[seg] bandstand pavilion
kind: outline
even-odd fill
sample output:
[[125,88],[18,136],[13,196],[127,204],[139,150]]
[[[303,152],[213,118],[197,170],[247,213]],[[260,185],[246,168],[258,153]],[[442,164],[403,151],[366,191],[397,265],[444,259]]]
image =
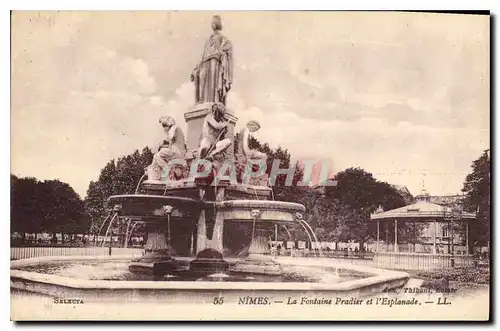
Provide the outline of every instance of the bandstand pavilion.
[[[469,245],[469,228],[476,219],[476,214],[463,211],[459,208],[436,204],[429,201],[429,195],[425,194],[417,197],[416,203],[395,209],[386,211],[380,209],[371,215],[370,220],[377,223],[377,233],[376,252],[401,252],[430,253],[434,254],[443,253],[467,254]],[[406,238],[404,243],[402,237]]]

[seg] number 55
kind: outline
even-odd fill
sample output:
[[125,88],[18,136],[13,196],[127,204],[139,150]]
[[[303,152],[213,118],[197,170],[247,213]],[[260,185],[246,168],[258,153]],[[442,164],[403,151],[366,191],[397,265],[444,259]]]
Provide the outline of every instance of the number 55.
[[224,298],[222,297],[214,297],[214,299],[213,304],[216,305],[222,305],[224,301]]

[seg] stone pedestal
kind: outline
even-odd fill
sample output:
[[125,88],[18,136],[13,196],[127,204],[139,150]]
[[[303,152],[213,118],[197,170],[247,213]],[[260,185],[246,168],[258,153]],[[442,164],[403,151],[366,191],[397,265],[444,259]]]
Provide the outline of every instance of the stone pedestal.
[[212,238],[210,240],[207,235],[207,225],[206,214],[205,210],[202,210],[199,215],[197,231],[197,241],[196,250],[197,254],[202,251],[209,248],[221,252],[223,251],[223,233],[224,217],[222,212],[218,211],[215,216],[215,222],[213,230]]
[[[186,113],[184,115],[187,125],[187,130],[186,143],[188,151],[192,151],[197,149],[199,145],[204,120],[207,114],[209,114],[212,110],[213,103],[209,102],[207,103],[198,104],[193,107]],[[228,127],[227,138],[230,138],[233,144],[234,145],[234,127],[237,121],[237,117],[233,115],[228,108],[225,117],[229,123]],[[233,156],[234,146],[232,146],[227,150],[227,155]]]
[[201,274],[203,275],[217,273],[224,273],[228,271],[229,265],[223,258],[222,253],[216,250],[210,248],[201,251],[197,256],[195,260],[191,261],[190,264],[189,270],[191,274]]
[[196,254],[197,254],[201,251],[207,248],[207,242],[208,240],[206,234],[207,229],[206,224],[205,210],[202,210],[200,213],[197,226],[196,250]]
[[156,276],[162,276],[175,271],[179,266],[177,262],[172,258],[171,254],[172,250],[167,243],[167,239],[160,225],[152,224],[150,227],[148,234],[148,238],[145,247],[145,254],[141,257],[132,261],[129,267],[130,272],[148,274]]
[[274,258],[270,255],[269,240],[267,236],[267,231],[264,229],[256,229],[254,237],[251,242],[248,250],[249,256],[242,261],[236,264],[232,269],[233,271],[242,272],[266,274],[282,274],[282,268],[279,263],[275,262]]
[[270,260],[270,251],[268,243],[269,239],[261,233],[257,233],[251,242],[248,250],[249,254],[246,260]]
[[148,233],[148,238],[145,247],[146,254],[148,252],[169,252],[169,246],[168,246],[165,234],[161,232],[157,229],[156,231]]

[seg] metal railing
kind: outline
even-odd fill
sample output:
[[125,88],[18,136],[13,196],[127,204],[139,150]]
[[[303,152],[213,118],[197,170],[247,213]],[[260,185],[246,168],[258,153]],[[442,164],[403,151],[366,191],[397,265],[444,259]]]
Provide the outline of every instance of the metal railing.
[[474,266],[478,261],[471,255],[432,254],[418,253],[409,253],[379,252],[375,254],[374,262],[378,268],[382,268],[408,270],[424,270],[443,269],[461,266]]
[[[386,269],[409,270],[433,270],[464,266],[469,266],[473,267],[485,263],[472,255],[431,254],[424,253],[392,252],[361,252],[340,250],[336,251],[323,251],[323,257],[337,260],[343,264],[349,264]],[[285,249],[271,255],[303,257],[313,257],[312,252],[305,250]]]
[[41,257],[50,256],[102,256],[106,255],[110,256],[131,255],[141,255],[144,249],[136,248],[108,247],[11,247],[10,254],[10,259],[12,260]]
[[[464,266],[469,266],[473,267],[486,263],[472,255],[460,255],[440,254],[379,252],[377,253],[372,252],[334,251],[323,251],[323,258],[335,259],[343,264],[348,263],[356,265],[386,269],[411,270],[431,270],[452,268],[452,258],[455,267]],[[143,252],[142,248],[104,247],[11,247],[11,260],[49,256],[98,256],[109,255],[113,256],[128,255],[140,256]],[[284,249],[279,252],[273,251],[272,255],[303,257],[314,257],[314,252],[308,250]]]

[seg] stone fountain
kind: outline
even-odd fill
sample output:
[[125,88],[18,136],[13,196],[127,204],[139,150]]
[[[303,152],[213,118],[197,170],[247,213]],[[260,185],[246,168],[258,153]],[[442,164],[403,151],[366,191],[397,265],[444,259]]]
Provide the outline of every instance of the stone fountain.
[[[144,256],[132,262],[129,270],[137,272],[151,272],[157,275],[173,272],[179,267],[172,255],[175,250],[171,240],[180,236],[179,231],[191,231],[191,246],[195,249],[197,256],[191,264],[192,271],[226,271],[229,265],[223,259],[223,246],[224,224],[232,222],[244,222],[252,224],[252,234],[247,258],[238,265],[238,270],[249,271],[279,272],[279,266],[269,255],[267,231],[274,226],[300,222],[306,207],[299,204],[272,200],[272,188],[268,186],[269,178],[265,171],[258,175],[252,172],[254,165],[266,167],[265,155],[257,151],[248,150],[246,141],[240,141],[238,152],[234,155],[234,127],[238,119],[226,106],[225,102],[232,83],[233,59],[231,42],[219,32],[222,27],[220,17],[215,16],[212,23],[213,34],[206,43],[201,61],[194,70],[191,78],[195,85],[194,106],[184,114],[187,125],[186,136],[175,124],[175,120],[168,118],[164,120],[167,138],[165,144],[153,159],[162,159],[148,168],[148,179],[140,183],[139,188],[142,194],[111,196],[108,201],[110,207],[115,208],[117,215],[146,222],[148,235]],[[235,169],[235,178],[217,176],[225,169]],[[212,168],[212,171],[197,171],[201,168]],[[245,132],[243,132],[240,139],[245,140]]]
[[[202,58],[191,75],[195,88],[194,104],[184,115],[187,126],[186,136],[170,116],[159,118],[167,136],[137,186],[136,193],[111,196],[108,200],[110,214],[104,224],[109,230],[116,219],[125,218],[145,225],[147,237],[143,255],[134,259],[116,256],[80,257],[53,257],[12,261],[11,266],[11,287],[21,292],[46,296],[80,297],[92,300],[107,298],[130,300],[168,300],[175,302],[211,301],[215,293],[223,294],[235,302],[249,292],[282,299],[284,289],[299,294],[330,295],[334,293],[346,295],[368,295],[403,286],[410,276],[406,273],[348,265],[341,266],[330,259],[305,259],[293,257],[274,257],[270,254],[269,233],[278,226],[300,225],[311,241],[316,241],[314,232],[304,220],[305,207],[297,203],[274,201],[272,187],[273,175],[265,171],[267,160],[264,154],[248,148],[248,135],[261,127],[257,122],[251,120],[241,132],[235,150],[234,127],[238,119],[232,111],[226,107],[226,98],[232,86],[233,58],[231,42],[220,33],[222,27],[220,17],[215,16],[212,23],[213,33],[205,45]],[[246,254],[235,259],[225,256],[224,238],[226,226],[243,225],[250,231]],[[296,267],[301,277],[279,277],[290,274],[290,267]],[[112,276],[119,270],[120,278],[106,277],[110,263]],[[52,263],[58,267],[43,269],[43,264]],[[152,276],[156,282],[144,281],[144,275]],[[351,277],[354,272],[364,274],[356,279]],[[89,272],[90,276],[85,279],[84,272]],[[255,275],[263,275],[257,281]]]

